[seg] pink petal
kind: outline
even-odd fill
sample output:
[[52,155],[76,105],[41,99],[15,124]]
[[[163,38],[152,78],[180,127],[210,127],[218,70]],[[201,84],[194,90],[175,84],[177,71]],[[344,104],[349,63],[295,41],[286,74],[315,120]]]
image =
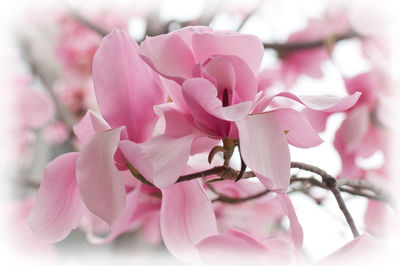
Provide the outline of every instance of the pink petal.
[[[236,122],[239,132],[239,137],[241,154],[247,166],[255,172],[260,180],[267,188],[274,189],[279,189],[286,190],[289,184],[290,176],[290,156],[289,149],[285,134],[281,128],[278,120],[273,112],[256,115],[248,115],[245,119]],[[272,181],[272,184],[268,180]]]
[[284,193],[285,194],[278,194],[277,198],[281,204],[281,206],[284,212],[288,217],[290,222],[289,232],[293,240],[294,245],[297,251],[300,251],[302,247],[303,239],[303,231],[301,226],[299,222],[292,203],[288,195]]
[[50,242],[56,242],[62,240],[69,234],[71,230],[77,227],[83,214],[84,206],[79,194],[75,174],[75,164],[79,153],[68,153],[60,156],[48,164],[44,172],[43,180],[38,192],[35,205],[29,217],[29,224],[34,234],[43,239]]
[[129,37],[127,33],[121,30],[115,29],[108,35],[103,40],[93,60],[93,78],[97,102],[102,115],[112,128],[116,128],[125,125],[130,139],[136,142],[142,142],[148,139],[151,135],[158,117],[153,113],[153,106],[164,102],[166,98],[159,77],[141,58],[137,52],[138,46]]
[[149,215],[149,217],[145,220],[141,229],[141,231],[146,241],[152,245],[159,246],[162,240],[161,238],[160,225],[160,219],[159,212],[154,212],[153,215]]
[[109,233],[106,237],[98,237],[93,234],[94,233],[89,231],[88,236],[90,241],[95,244],[101,244],[108,243],[115,239],[115,238],[131,229],[132,223],[133,225],[132,217],[139,203],[139,198],[141,190],[141,186],[140,182],[136,188],[132,191],[127,194],[126,201],[126,207],[123,212],[121,216],[116,220],[112,223],[111,229]]
[[100,133],[89,138],[79,155],[76,166],[78,186],[82,199],[89,210],[95,215],[99,217],[111,225],[111,223],[120,217],[125,207],[125,201],[126,195],[123,182],[114,163],[114,154],[117,149],[117,145],[120,139],[122,127]]
[[154,109],[155,113],[164,119],[165,123],[165,129],[163,133],[168,136],[179,137],[187,135],[193,132],[194,126],[191,120],[192,120],[189,114],[184,113],[180,110],[178,108],[175,103],[167,103],[155,106]]
[[220,144],[221,140],[219,139],[215,139],[203,136],[202,136],[195,138],[192,144],[191,150],[190,154],[193,155],[201,153],[209,152],[212,148]]
[[319,261],[314,266],[325,266],[348,265],[381,265],[383,261],[381,260],[384,258],[393,258],[394,254],[389,254],[392,252],[384,244],[377,240],[367,235],[362,235],[348,243],[341,248],[330,255]]
[[349,113],[347,117],[343,122],[337,132],[337,138],[339,138],[344,148],[344,152],[349,153],[355,150],[361,143],[369,128],[370,122],[370,117],[368,107],[365,105],[361,105],[356,108]]
[[346,89],[349,94],[357,92],[362,92],[362,94],[358,102],[358,103],[363,104],[367,104],[372,109],[375,105],[379,96],[379,91],[382,86],[382,77],[378,73],[380,72],[365,72],[367,73],[362,73],[353,77],[344,79],[345,83]]
[[256,36],[227,31],[218,31],[210,33],[206,32],[193,34],[192,41],[193,49],[197,62],[203,62],[212,56],[217,55],[232,55],[237,56],[244,60],[255,74],[258,73],[259,68],[264,54],[264,50],[262,42]]
[[98,115],[91,110],[88,110],[85,115],[78,124],[76,124],[73,128],[74,132],[78,139],[81,144],[84,145],[89,138],[93,135],[100,133],[109,129],[111,129],[109,125]]
[[309,122],[302,113],[290,108],[280,108],[273,111],[275,115],[279,121],[282,129],[287,132],[286,134],[288,142],[292,145],[301,148],[308,148],[316,146],[322,143],[322,140],[314,129]]
[[143,147],[152,164],[154,185],[159,188],[164,188],[169,186],[176,182],[176,181],[183,172],[189,158],[191,147],[193,140],[196,136],[194,135],[190,135],[178,138],[161,135],[163,136],[158,136],[143,144]]
[[183,95],[187,103],[194,118],[203,125],[220,135],[227,136],[231,125],[226,121],[236,121],[244,118],[248,113],[252,104],[250,101],[244,102],[230,106],[222,107],[222,102],[217,97],[217,89],[210,81],[200,78],[193,78],[185,81],[183,85]]
[[25,86],[23,87],[18,87],[18,92],[20,96],[17,103],[17,110],[20,118],[23,125],[31,128],[36,129],[42,126],[50,120],[54,116],[55,110],[54,104],[49,96],[45,92],[37,90]]
[[127,140],[123,140],[118,143],[118,146],[124,156],[135,169],[149,182],[153,182],[153,168],[152,163],[150,157],[146,153],[141,144],[138,144]]
[[327,120],[331,114],[332,113],[326,112],[321,112],[317,111],[307,108],[306,108],[301,111],[301,112],[306,118],[310,123],[315,130],[320,133],[321,132],[325,131],[326,127],[326,124]]
[[148,181],[153,183],[156,187],[161,188],[167,187],[176,182],[176,181],[182,173],[188,161],[193,140],[197,136],[193,135],[190,135],[178,138],[163,135],[159,135],[144,143],[138,144],[128,141],[121,141],[119,144],[120,149],[127,159]]
[[197,245],[203,264],[209,266],[228,265],[232,266],[249,265],[265,265],[266,261],[272,262],[268,258],[268,249],[262,245],[262,243],[250,236],[241,238],[239,235],[230,234],[228,235],[214,235],[206,238]]
[[257,90],[257,84],[256,79],[254,74],[249,67],[240,57],[234,56],[218,56],[214,57],[206,63],[203,70],[213,77],[217,83],[217,88],[220,93],[225,89],[232,90],[232,101],[230,105],[234,105],[240,103],[244,101],[249,101],[253,102],[255,98]]
[[198,180],[193,180],[185,182],[178,183],[162,190],[162,201],[160,219],[162,238],[167,248],[173,255],[182,260],[188,260],[198,258],[198,252],[195,246],[202,240],[207,237],[217,233],[217,225],[213,207],[211,202],[202,188]]
[[162,75],[168,78],[175,80],[180,83],[182,83],[184,79],[192,77],[192,69],[196,62],[191,49],[178,34],[168,34],[166,35],[161,35],[154,37],[148,37],[141,43],[139,51],[147,63],[155,70]]
[[356,103],[362,93],[356,92],[349,96],[343,97],[339,97],[331,95],[321,96],[309,96],[311,95],[296,96],[295,94],[288,92],[282,92],[270,97],[266,97],[260,100],[253,109],[252,113],[256,113],[263,112],[269,105],[275,97],[283,97],[291,99],[300,103],[311,109],[320,111],[329,112],[341,112],[350,108]]

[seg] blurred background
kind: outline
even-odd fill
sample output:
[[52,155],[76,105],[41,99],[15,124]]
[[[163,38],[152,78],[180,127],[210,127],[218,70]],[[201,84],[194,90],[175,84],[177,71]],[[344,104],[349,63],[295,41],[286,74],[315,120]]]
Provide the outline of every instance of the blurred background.
[[[400,73],[400,5],[397,1],[271,0],[230,0],[98,1],[30,1],[16,0],[2,4],[0,20],[1,33],[0,52],[0,131],[1,219],[0,260],[3,265],[105,265],[152,265],[159,263],[166,265],[184,265],[172,257],[164,248],[159,237],[136,230],[121,236],[111,243],[102,245],[91,245],[83,231],[75,229],[66,240],[51,246],[35,238],[25,222],[32,205],[46,164],[60,154],[75,150],[77,145],[71,130],[73,125],[81,119],[88,109],[97,110],[91,76],[92,59],[103,37],[115,27],[126,29],[134,40],[141,42],[146,35],[155,36],[190,25],[211,25],[214,29],[234,30],[258,36],[263,42],[269,44],[323,40],[329,55],[321,59],[318,55],[301,55],[292,61],[275,49],[266,49],[263,64],[264,73],[261,81],[273,91],[289,90],[302,94],[331,94],[343,96],[348,93],[346,81],[363,73],[378,75],[379,89],[387,94],[381,104],[385,109],[385,115],[378,116],[378,120],[391,128],[390,134],[385,136],[391,151],[378,150],[370,155],[355,159],[361,173],[383,184],[390,183],[395,192],[398,184],[393,175],[377,178],[383,165],[390,164],[391,174],[397,170],[395,150],[399,147],[395,132],[399,130],[397,114]],[[303,193],[292,193],[291,197],[304,230],[304,255],[309,262],[321,259],[349,241],[352,237],[333,200],[324,201],[322,206],[315,203],[318,193],[306,198]],[[326,130],[320,135],[325,142],[316,148],[302,150],[291,147],[292,159],[316,165],[337,177],[343,170],[343,160],[333,144],[337,131],[347,114],[335,114],[328,118]],[[390,208],[380,208],[385,214],[378,225],[368,224],[368,209],[372,203],[361,197],[344,195],[350,210],[362,231],[384,236],[388,243],[400,245],[395,232],[385,233],[383,224],[396,216]],[[356,34],[338,41],[333,34],[350,32]],[[284,63],[291,71],[282,71]]]

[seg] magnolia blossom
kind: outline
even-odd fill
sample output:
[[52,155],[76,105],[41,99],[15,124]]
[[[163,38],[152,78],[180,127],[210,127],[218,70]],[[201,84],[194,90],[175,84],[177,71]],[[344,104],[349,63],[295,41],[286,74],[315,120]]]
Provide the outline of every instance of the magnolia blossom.
[[[207,27],[187,27],[172,33],[148,38],[139,46],[131,40],[126,32],[116,29],[104,38],[93,60],[93,76],[96,98],[101,116],[90,110],[74,128],[75,134],[82,147],[80,151],[63,154],[48,164],[37,197],[35,206],[29,217],[30,225],[34,233],[45,240],[53,242],[62,240],[73,229],[80,225],[87,230],[88,238],[97,243],[109,242],[120,234],[139,226],[155,229],[155,234],[147,236],[156,242],[159,231],[167,248],[173,255],[182,260],[199,259],[210,246],[232,240],[232,251],[248,242],[273,259],[295,261],[302,245],[303,233],[292,204],[286,193],[290,180],[290,163],[289,144],[302,148],[310,148],[323,142],[304,114],[289,105],[281,103],[280,98],[303,105],[317,113],[341,112],[353,106],[360,96],[359,91],[343,98],[331,96],[297,96],[286,91],[269,97],[257,86],[257,78],[264,51],[261,41],[255,36],[223,31],[215,31]],[[242,232],[234,231],[229,235],[219,234],[218,223],[214,208],[201,179],[178,182],[179,176],[195,172],[188,162],[191,155],[208,152],[221,142],[233,144],[238,141],[242,159],[266,188],[271,190],[282,211],[281,215],[286,215],[290,222],[289,235],[271,236],[261,241]],[[153,135],[158,119],[165,125],[160,135]],[[109,233],[103,238],[97,236],[105,231]]]

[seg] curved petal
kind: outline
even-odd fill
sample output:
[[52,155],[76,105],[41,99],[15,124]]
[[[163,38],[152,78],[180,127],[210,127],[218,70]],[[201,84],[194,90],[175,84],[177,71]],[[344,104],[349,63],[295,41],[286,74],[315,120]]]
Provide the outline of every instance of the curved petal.
[[[245,265],[266,265],[265,262],[268,261],[268,249],[262,245],[262,243],[250,236],[246,237],[242,237],[239,235],[230,234],[228,235],[214,235],[206,238],[197,245],[202,261],[206,265],[214,266],[221,265],[230,265],[234,266]],[[246,233],[240,232],[244,235]]]
[[155,186],[159,188],[164,188],[169,186],[176,182],[176,181],[183,172],[189,158],[192,143],[196,135],[188,135],[183,137],[177,138],[161,135],[163,136],[158,136],[143,144],[143,148],[147,155],[151,161],[153,172],[153,181]]
[[285,214],[288,216],[290,223],[289,232],[292,238],[295,247],[297,251],[300,251],[302,247],[303,239],[303,231],[301,226],[299,222],[292,203],[289,197],[286,193],[282,193],[284,194],[278,194],[277,197]]
[[38,192],[35,205],[29,216],[29,224],[34,234],[43,239],[50,242],[56,242],[62,240],[69,234],[71,230],[77,227],[81,219],[84,210],[84,206],[79,194],[75,173],[75,164],[79,153],[67,153],[58,157],[47,165],[44,172],[43,180]]
[[383,243],[378,240],[367,235],[363,234],[348,243],[333,253],[319,261],[314,266],[325,266],[348,265],[383,265],[382,264],[391,265],[383,262],[382,258],[395,258],[394,250],[392,250],[387,246]]
[[255,74],[257,74],[264,54],[264,48],[260,39],[253,35],[249,35],[228,31],[216,31],[211,33],[207,32],[199,33],[195,33],[192,38],[192,43],[194,54],[198,62],[203,62],[212,56],[217,55],[234,55],[239,57],[246,62]]
[[313,110],[328,112],[341,112],[348,109],[354,105],[358,100],[361,94],[360,92],[356,92],[351,95],[344,97],[340,97],[331,95],[319,96],[314,96],[308,95],[298,96],[292,93],[288,92],[282,92],[270,97],[266,97],[261,99],[256,105],[253,109],[252,113],[259,113],[264,111],[269,105],[275,97],[283,97],[291,99],[300,103]]
[[217,89],[210,81],[200,78],[187,79],[183,84],[183,95],[189,107],[189,110],[197,121],[218,133],[225,136],[229,130],[229,123],[223,121],[236,121],[244,118],[248,113],[252,105],[251,101],[244,102],[230,106],[222,107],[222,102],[217,97]]
[[187,135],[193,132],[194,126],[190,118],[190,114],[183,113],[182,111],[178,109],[175,103],[166,103],[164,104],[155,106],[154,109],[155,113],[161,117],[165,120],[165,126],[164,135],[176,137],[179,137]]
[[133,223],[132,217],[139,203],[139,198],[141,190],[141,185],[140,182],[134,190],[127,194],[126,201],[126,207],[123,212],[121,216],[116,220],[112,223],[111,229],[109,233],[106,237],[98,237],[93,234],[93,232],[88,231],[88,237],[91,242],[95,244],[100,244],[109,243],[117,237],[130,229]]
[[90,137],[80,153],[77,161],[76,172],[79,190],[83,201],[89,210],[94,214],[110,224],[118,218],[122,213],[125,207],[125,201],[126,195],[123,182],[114,163],[114,154],[118,148],[117,144],[120,139],[120,135],[123,127],[106,131]]
[[286,136],[289,143],[294,146],[301,148],[308,148],[316,146],[322,143],[322,140],[318,134],[311,125],[309,121],[305,117],[302,113],[290,108],[280,108],[273,111],[278,120],[280,124],[282,129],[286,132]]
[[82,145],[86,143],[86,142],[91,136],[104,131],[111,129],[109,125],[98,115],[91,110],[88,110],[85,115],[78,124],[76,124],[73,128],[75,134]]
[[249,101],[253,102],[255,98],[257,91],[257,84],[256,79],[254,74],[246,63],[240,57],[234,56],[215,56],[204,65],[203,70],[213,77],[217,83],[217,87],[219,91],[223,91],[224,88],[232,89],[232,100],[231,105],[235,105],[244,101]]
[[192,180],[190,181],[178,183],[162,190],[162,201],[160,218],[161,232],[163,240],[167,248],[173,255],[182,260],[188,260],[198,258],[198,252],[195,246],[203,239],[209,236],[217,233],[217,228],[216,219],[212,203],[201,186],[198,180]]
[[139,52],[143,57],[143,59],[159,73],[167,78],[173,79],[179,83],[182,83],[184,79],[192,77],[192,69],[196,62],[191,49],[178,34],[167,34],[165,35],[161,35],[154,37],[148,37],[140,44]]
[[359,147],[364,137],[367,133],[369,129],[370,123],[370,117],[368,107],[365,105],[361,105],[351,111],[341,125],[337,132],[336,136],[345,150],[342,150],[346,153],[350,153]]
[[[273,112],[256,115],[248,115],[245,119],[236,122],[239,132],[240,151],[244,161],[250,169],[252,169],[263,184],[270,189],[279,189],[286,190],[289,184],[290,178],[290,156],[289,149],[285,134],[281,128],[278,120]],[[267,180],[268,178],[272,183]]]
[[326,124],[327,120],[332,113],[326,112],[321,112],[317,111],[307,108],[306,108],[301,111],[301,112],[306,118],[310,123],[315,130],[320,133],[321,132],[325,131],[326,127]]
[[182,173],[186,165],[189,158],[192,143],[196,135],[189,135],[177,138],[163,135],[152,138],[147,142],[138,144],[128,141],[121,141],[119,144],[120,149],[127,159],[135,168],[139,172],[149,181],[153,183],[156,187],[163,188],[171,185],[176,182],[176,181]]
[[96,97],[99,108],[102,115],[112,128],[116,128],[122,126],[126,126],[127,132],[130,139],[136,142],[142,142],[148,139],[151,135],[158,117],[153,113],[153,106],[165,102],[166,96],[159,77],[141,58],[137,52],[138,46],[129,37],[127,33],[121,30],[115,29],[104,38],[93,60],[93,77]]
[[141,144],[139,144],[126,140],[122,140],[117,144],[120,150],[124,156],[135,169],[145,178],[150,182],[153,182],[153,167],[150,159],[143,148]]
[[37,90],[24,86],[22,87],[17,87],[19,96],[17,104],[17,110],[19,114],[19,118],[23,121],[20,121],[23,125],[31,128],[36,129],[42,126],[50,120],[54,116],[55,112],[55,107],[53,102],[49,95],[42,91]]

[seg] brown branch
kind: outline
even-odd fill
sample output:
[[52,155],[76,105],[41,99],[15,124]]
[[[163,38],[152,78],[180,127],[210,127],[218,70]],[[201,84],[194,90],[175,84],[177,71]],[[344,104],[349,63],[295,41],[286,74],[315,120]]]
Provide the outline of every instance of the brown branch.
[[346,220],[350,227],[353,234],[354,238],[356,238],[360,235],[355,224],[353,219],[350,213],[347,208],[345,203],[337,186],[336,184],[337,183],[333,184],[329,187],[331,191],[335,197],[340,209],[343,213],[346,219]]
[[264,0],[260,0],[258,4],[245,16],[239,25],[236,30],[237,32],[241,32],[240,31],[247,22],[256,12],[262,6],[264,2]]
[[348,186],[353,188],[370,190],[371,191],[377,196],[384,198],[385,200],[389,202],[393,202],[393,200],[388,192],[388,191],[381,187],[371,183],[365,180],[353,179],[345,178],[341,178],[337,180],[337,183],[339,187],[344,186]]
[[325,171],[315,166],[310,165],[303,163],[295,162],[291,162],[291,168],[295,168],[308,171],[317,174],[322,177],[323,183],[333,194],[338,204],[340,209],[345,217],[346,220],[353,234],[354,238],[358,237],[359,233],[352,217],[342,197],[335,178],[330,175]]
[[21,39],[20,44],[21,52],[25,60],[28,64],[33,75],[34,75],[40,80],[44,87],[47,91],[52,99],[54,103],[58,117],[64,124],[68,126],[71,133],[72,129],[76,122],[73,116],[63,104],[59,100],[53,89],[52,81],[50,80],[37,63],[34,58],[29,45],[27,41]]
[[250,196],[238,198],[229,196],[218,192],[213,186],[207,183],[206,182],[207,187],[214,193],[218,196],[218,197],[212,200],[212,202],[220,202],[228,204],[237,204],[245,202],[251,200],[259,198],[269,193],[270,191],[269,189],[265,190]]
[[80,23],[90,29],[97,33],[101,36],[103,37],[107,35],[108,33],[108,31],[90,21],[77,12],[73,10],[71,10],[70,13],[73,18]]
[[344,40],[354,38],[361,38],[363,37],[359,34],[352,31],[343,34],[331,35],[336,37],[333,40],[332,38],[322,39],[311,41],[299,42],[277,43],[263,43],[264,48],[267,49],[272,49],[278,52],[279,53],[284,54],[295,51],[300,50],[312,49],[314,48],[323,47],[327,45],[329,41],[335,43]]
[[176,182],[177,183],[191,180],[199,178],[204,178],[208,176],[215,175],[222,177],[227,176],[227,174],[231,175],[235,170],[229,167],[227,168],[223,166],[219,166],[204,171],[196,172],[191,174],[180,176]]

